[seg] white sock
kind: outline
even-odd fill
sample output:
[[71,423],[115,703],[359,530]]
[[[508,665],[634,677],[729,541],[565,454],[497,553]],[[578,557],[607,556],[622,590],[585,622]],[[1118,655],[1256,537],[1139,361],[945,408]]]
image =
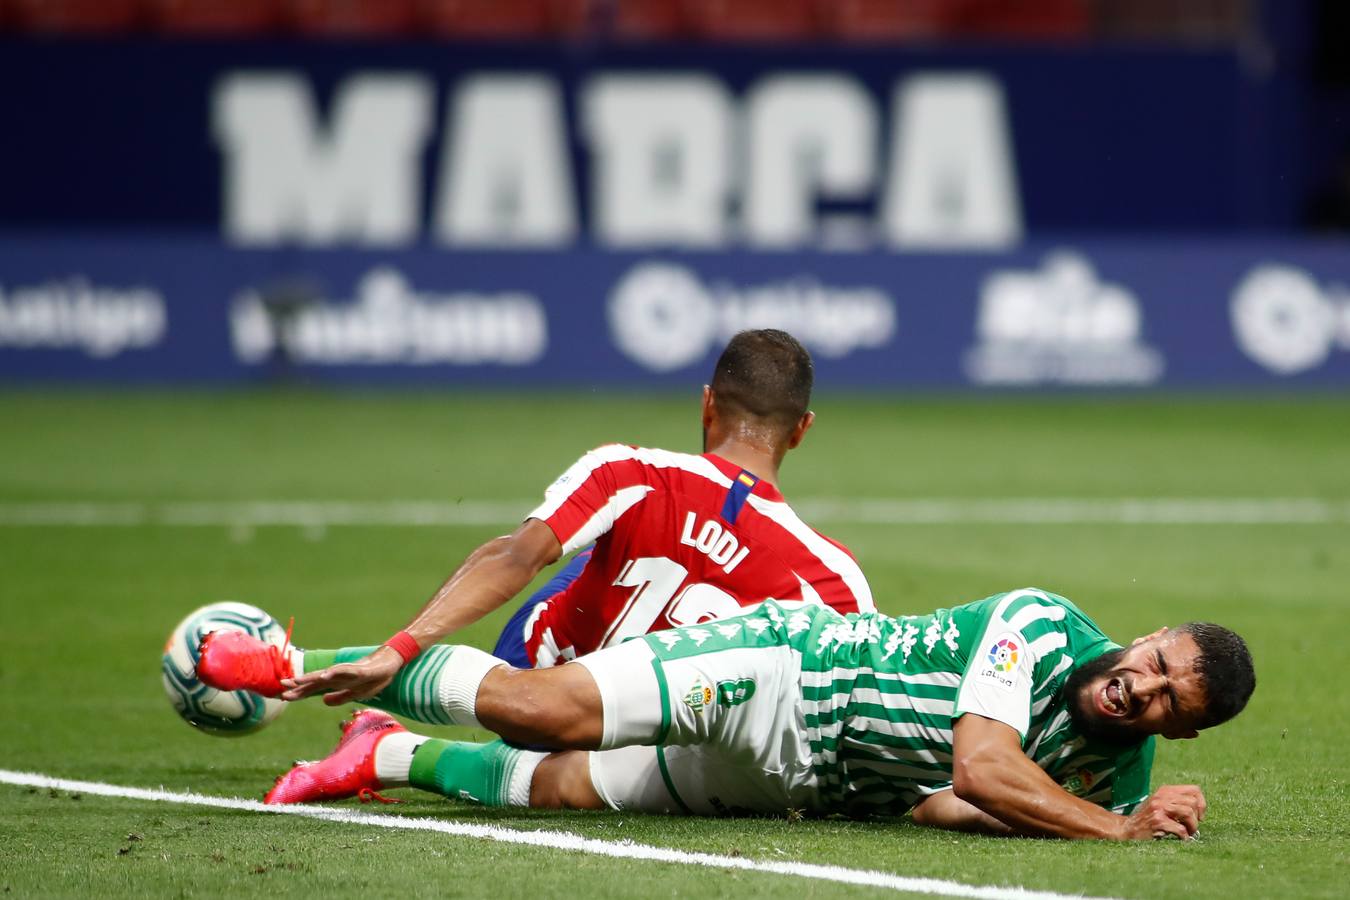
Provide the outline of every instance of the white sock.
[[409,775],[412,759],[416,748],[429,738],[409,732],[399,732],[395,731],[379,740],[375,747],[374,770],[381,787],[403,787],[409,785]]
[[482,727],[476,716],[476,698],[481,683],[489,671],[505,664],[501,659],[470,646],[456,645],[444,648],[447,655],[436,674],[437,686],[437,700],[452,724]]
[[517,759],[507,789],[507,805],[529,807],[532,781],[535,772],[538,766],[549,754],[544,752],[528,751],[522,751]]

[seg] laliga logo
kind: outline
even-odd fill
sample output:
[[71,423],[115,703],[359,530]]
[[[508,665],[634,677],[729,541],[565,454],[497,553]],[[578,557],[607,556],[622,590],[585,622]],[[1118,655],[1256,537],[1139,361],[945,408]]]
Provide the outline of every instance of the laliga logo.
[[1003,638],[991,647],[988,654],[988,660],[994,667],[995,671],[1002,673],[1011,671],[1016,668],[1019,657],[1017,644],[1009,639]]
[[0,286],[0,348],[10,347],[22,350],[80,350],[93,359],[108,359],[129,350],[149,350],[162,344],[169,328],[165,298],[158,290],[148,287],[113,287],[95,284],[81,275],[39,284]]
[[618,348],[629,358],[651,371],[668,372],[698,363],[715,347],[745,329],[778,328],[791,332],[820,357],[839,358],[858,350],[883,347],[897,332],[894,300],[877,287],[837,288],[806,277],[744,287],[721,281],[707,283],[686,266],[664,263],[640,263],[620,280],[610,295],[607,314],[611,334]]
[[986,662],[980,669],[978,678],[1006,692],[1016,691],[1019,675],[1018,665],[1021,657],[1022,649],[1017,642],[1013,633],[1003,633],[989,648],[986,655]]
[[1304,269],[1267,263],[1251,271],[1238,286],[1232,298],[1230,309],[1231,322],[1238,345],[1248,357],[1276,374],[1288,376],[1312,369],[1325,363],[1333,349],[1350,350],[1350,292],[1342,285],[1330,285],[1324,290]]

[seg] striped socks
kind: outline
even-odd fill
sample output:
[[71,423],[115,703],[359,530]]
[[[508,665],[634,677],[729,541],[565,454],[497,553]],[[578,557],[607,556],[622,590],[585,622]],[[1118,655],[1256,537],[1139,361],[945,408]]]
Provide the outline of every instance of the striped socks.
[[[419,721],[432,724],[479,726],[474,707],[479,686],[489,670],[505,664],[499,659],[470,646],[440,644],[429,648],[402,669],[391,683],[377,695],[362,702]],[[336,650],[306,650],[302,658],[304,672],[311,672],[336,664],[354,662],[374,651],[377,647],[355,647]]]

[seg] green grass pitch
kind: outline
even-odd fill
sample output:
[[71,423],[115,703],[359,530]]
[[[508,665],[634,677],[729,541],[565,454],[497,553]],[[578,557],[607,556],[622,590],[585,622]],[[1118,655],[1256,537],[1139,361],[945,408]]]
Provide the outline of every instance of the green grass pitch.
[[[1350,737],[1350,521],[1279,524],[884,524],[848,520],[847,508],[822,527],[858,554],[883,611],[918,612],[1032,584],[1067,594],[1119,640],[1188,618],[1216,619],[1246,634],[1258,663],[1259,689],[1244,716],[1194,742],[1162,743],[1154,783],[1199,782],[1211,804],[1198,841],[1124,845],[968,837],[920,829],[906,822],[719,820],[491,810],[404,790],[405,803],[379,812],[538,829],[775,861],[797,860],[994,885],[1122,897],[1344,897],[1348,876]],[[301,645],[330,646],[378,641],[400,626],[471,548],[507,525],[289,527],[0,525],[0,768],[117,784],[256,798],[291,761],[328,752],[341,714],[318,703],[299,704],[259,735],[230,740],[194,733],[172,714],[158,681],[157,660],[168,629],[195,604],[239,598],[296,620]],[[514,501],[523,514],[557,473],[590,446],[615,440],[696,451],[698,396],[450,394],[0,392],[0,513],[27,505],[304,500]],[[1312,498],[1350,508],[1350,400],[1343,398],[938,397],[828,396],[817,398],[818,426],[784,466],[782,489],[795,502],[826,498]],[[371,895],[524,897],[870,895],[876,890],[755,873],[611,859],[455,837],[0,785],[0,894],[7,896]],[[490,647],[506,610],[462,636]]]

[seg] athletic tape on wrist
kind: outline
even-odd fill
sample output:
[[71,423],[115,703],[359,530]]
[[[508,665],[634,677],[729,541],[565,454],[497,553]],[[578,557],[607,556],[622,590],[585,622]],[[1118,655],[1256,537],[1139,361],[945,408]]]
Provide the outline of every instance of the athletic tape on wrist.
[[409,663],[421,653],[421,649],[416,640],[405,631],[401,630],[386,641],[384,645],[393,649],[401,656],[405,665]]

